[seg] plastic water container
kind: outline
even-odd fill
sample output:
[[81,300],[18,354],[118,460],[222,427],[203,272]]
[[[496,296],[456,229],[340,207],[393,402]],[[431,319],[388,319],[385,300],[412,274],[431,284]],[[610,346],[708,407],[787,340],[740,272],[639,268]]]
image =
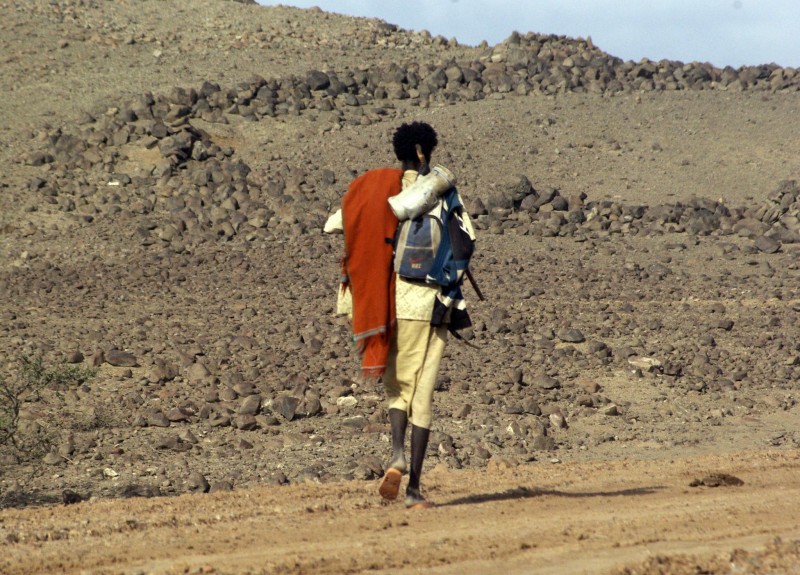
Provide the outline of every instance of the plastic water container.
[[415,218],[431,210],[438,200],[444,193],[455,185],[456,179],[453,173],[442,165],[434,165],[428,174],[418,176],[415,182],[400,193],[388,199],[390,207],[397,218],[401,221]]

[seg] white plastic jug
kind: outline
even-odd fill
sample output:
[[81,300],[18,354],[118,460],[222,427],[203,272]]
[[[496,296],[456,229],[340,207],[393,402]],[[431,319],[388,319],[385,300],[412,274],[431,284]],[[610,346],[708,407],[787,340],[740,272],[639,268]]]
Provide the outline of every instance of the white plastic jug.
[[456,179],[453,173],[442,165],[434,165],[428,174],[418,176],[415,182],[400,193],[388,199],[391,208],[396,217],[401,221],[415,218],[429,211],[436,203],[441,195],[455,185]]

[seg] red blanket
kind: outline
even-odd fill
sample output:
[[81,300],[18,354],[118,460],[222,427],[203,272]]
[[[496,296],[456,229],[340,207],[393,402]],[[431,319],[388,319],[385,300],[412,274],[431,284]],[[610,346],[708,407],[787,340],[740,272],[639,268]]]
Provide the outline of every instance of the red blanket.
[[402,169],[383,168],[369,171],[352,182],[342,201],[345,243],[345,254],[344,265],[353,301],[353,330],[355,342],[362,357],[362,373],[368,377],[379,377],[384,373],[391,337],[391,331],[395,322],[394,275],[392,266],[393,248],[390,242],[394,237],[398,222],[388,203],[388,198],[401,192]]

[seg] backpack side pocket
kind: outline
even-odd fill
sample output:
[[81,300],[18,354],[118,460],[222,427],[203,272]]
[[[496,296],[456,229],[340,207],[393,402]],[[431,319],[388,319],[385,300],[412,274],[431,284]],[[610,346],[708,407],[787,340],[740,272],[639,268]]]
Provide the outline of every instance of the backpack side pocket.
[[437,217],[429,213],[412,220],[407,220],[401,223],[396,234],[394,265],[395,272],[403,278],[416,281],[425,281],[434,264],[442,234],[442,221]]

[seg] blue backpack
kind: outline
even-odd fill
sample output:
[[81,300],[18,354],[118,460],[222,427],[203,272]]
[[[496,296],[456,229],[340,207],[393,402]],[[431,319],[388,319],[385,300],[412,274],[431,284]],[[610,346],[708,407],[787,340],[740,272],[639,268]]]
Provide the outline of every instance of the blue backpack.
[[475,247],[475,238],[465,221],[466,215],[457,191],[455,187],[446,192],[432,210],[414,219],[401,222],[395,235],[394,269],[403,278],[441,286],[441,294],[437,297],[431,324],[440,325],[449,319],[449,328],[453,331],[469,327],[471,322],[464,306],[461,286],[465,277],[469,278],[479,297],[483,298],[468,269]]
[[398,275],[408,280],[425,282],[433,267],[442,238],[441,201],[432,210],[412,220],[404,220],[398,227],[395,237],[394,269]]

